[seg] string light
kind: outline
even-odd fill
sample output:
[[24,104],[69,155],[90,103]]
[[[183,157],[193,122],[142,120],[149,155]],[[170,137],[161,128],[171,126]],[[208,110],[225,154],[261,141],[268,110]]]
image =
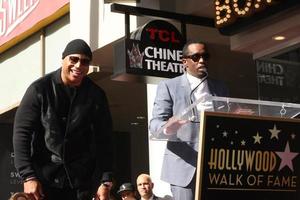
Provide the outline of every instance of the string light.
[[277,36],[273,36],[272,39],[277,41],[281,41],[286,39],[286,37],[281,35],[275,35]]
[[252,15],[256,12],[259,12],[263,10],[268,6],[270,6],[278,2],[279,1],[284,1],[282,0],[215,0],[215,22],[217,27],[219,28],[230,24],[234,22],[237,18],[242,17],[247,17]]
[[229,0],[225,0],[223,5],[222,3],[222,6],[220,0],[216,0],[215,3],[216,7],[215,5],[216,13],[215,11],[216,17],[216,24],[217,26],[221,26],[222,24],[226,22],[226,23],[230,23],[230,21],[233,21],[231,14],[232,12],[231,8],[229,4],[230,2]]

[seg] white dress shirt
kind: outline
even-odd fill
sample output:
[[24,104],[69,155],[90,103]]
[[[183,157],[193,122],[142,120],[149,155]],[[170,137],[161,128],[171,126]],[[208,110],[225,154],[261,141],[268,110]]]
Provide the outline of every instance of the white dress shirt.
[[202,79],[200,79],[191,75],[187,73],[187,78],[190,84],[191,88],[191,90],[196,100],[199,100],[200,103],[197,106],[197,110],[199,111],[204,110],[208,110],[212,111],[213,109],[212,101],[210,99],[211,94],[208,87],[208,83],[206,77]]

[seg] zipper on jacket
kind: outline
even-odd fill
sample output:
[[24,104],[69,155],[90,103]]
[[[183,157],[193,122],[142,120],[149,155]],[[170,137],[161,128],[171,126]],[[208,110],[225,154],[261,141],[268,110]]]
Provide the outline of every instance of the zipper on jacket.
[[63,153],[62,155],[63,159],[63,164],[66,174],[67,178],[71,188],[73,189],[74,187],[72,183],[71,178],[67,169],[65,162],[65,140],[68,132],[70,121],[70,116],[72,108],[72,105],[76,95],[77,91],[75,88],[73,95],[72,93],[69,107],[68,116],[66,127],[66,128],[64,136]]

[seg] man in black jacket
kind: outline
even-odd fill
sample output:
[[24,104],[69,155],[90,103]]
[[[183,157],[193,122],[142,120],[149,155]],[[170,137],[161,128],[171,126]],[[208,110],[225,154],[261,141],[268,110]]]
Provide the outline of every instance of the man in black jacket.
[[14,125],[13,141],[15,156],[15,166],[24,182],[24,192],[30,195],[32,199],[38,200],[45,197],[47,200],[58,199],[91,199],[93,194],[100,191],[103,187],[100,182],[102,173],[111,170],[112,164],[111,134],[112,128],[112,121],[106,96],[104,91],[95,84],[86,76],[92,59],[92,53],[90,48],[87,43],[80,39],[76,39],[69,42],[62,54],[62,67],[59,69],[35,81],[30,85],[25,94],[16,113]]

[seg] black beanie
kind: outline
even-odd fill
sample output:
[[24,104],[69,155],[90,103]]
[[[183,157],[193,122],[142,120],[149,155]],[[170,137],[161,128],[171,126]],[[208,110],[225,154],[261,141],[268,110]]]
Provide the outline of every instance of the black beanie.
[[90,58],[91,61],[92,59],[92,54],[91,50],[89,46],[84,40],[80,39],[76,39],[71,41],[70,41],[65,48],[62,54],[62,59],[63,59],[67,56],[71,54],[83,54]]

